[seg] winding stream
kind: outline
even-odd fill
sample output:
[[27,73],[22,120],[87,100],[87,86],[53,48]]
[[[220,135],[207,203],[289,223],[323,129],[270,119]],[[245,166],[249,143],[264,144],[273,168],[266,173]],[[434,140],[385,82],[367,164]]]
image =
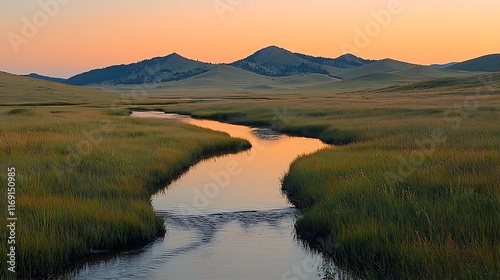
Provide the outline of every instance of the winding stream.
[[131,116],[175,120],[210,129],[225,132],[234,137],[245,138],[251,142],[252,149],[241,153],[222,156],[202,161],[188,170],[181,178],[169,185],[165,191],[152,197],[152,202],[157,213],[165,218],[168,234],[143,248],[119,253],[89,261],[74,273],[76,279],[335,279],[348,277],[346,273],[337,268],[332,262],[317,252],[309,249],[294,237],[294,222],[299,213],[281,193],[280,179],[287,172],[292,161],[299,155],[312,153],[327,146],[318,140],[279,134],[267,129],[259,129],[157,112],[136,112]]

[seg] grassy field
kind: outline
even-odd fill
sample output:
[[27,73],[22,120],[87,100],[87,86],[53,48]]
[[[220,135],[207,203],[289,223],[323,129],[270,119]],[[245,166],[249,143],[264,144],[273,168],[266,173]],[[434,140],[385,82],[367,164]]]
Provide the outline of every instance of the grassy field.
[[[443,79],[376,91],[329,94],[322,93],[306,95],[286,93],[269,95],[270,100],[187,104],[163,107],[164,111],[190,114],[195,117],[215,119],[226,122],[259,126],[268,126],[287,133],[319,138],[326,142],[341,145],[337,148],[325,150],[298,159],[283,180],[283,188],[293,203],[303,210],[304,215],[296,224],[299,235],[314,243],[323,243],[323,249],[331,253],[340,264],[359,274],[373,278],[416,279],[495,279],[500,277],[500,152],[500,126],[498,120],[500,109],[500,74],[492,74],[463,79]],[[332,241],[324,244],[325,237]]]
[[[48,84],[39,85],[2,74],[0,80],[1,107],[0,146],[3,170],[10,166],[17,168],[19,230],[19,269],[26,273],[48,274],[92,249],[117,247],[149,240],[163,231],[162,223],[154,215],[149,200],[151,193],[199,159],[221,151],[235,151],[246,144],[224,135],[176,123],[127,118],[130,108],[175,112],[233,123],[270,127],[289,134],[313,137],[340,146],[297,159],[283,180],[283,188],[292,202],[302,209],[304,216],[296,222],[297,232],[314,245],[319,245],[334,256],[339,264],[360,275],[373,278],[416,279],[457,278],[472,279],[496,279],[500,273],[500,168],[500,127],[498,120],[500,109],[500,74],[460,78],[443,78],[380,89],[376,80],[370,81],[371,91],[344,92],[338,89],[330,91],[324,84],[307,88],[242,90],[234,94],[228,88],[200,87],[189,95],[188,90],[162,92],[161,86],[144,95],[130,88],[114,93]],[[199,103],[175,100],[178,97],[206,98],[219,96],[262,99]],[[0,246],[0,261],[5,262],[6,249]],[[1,185],[6,185],[7,172],[0,174]],[[0,211],[6,211],[5,201],[0,201]],[[39,92],[39,86],[53,89]]]
[[[175,122],[130,118],[128,110],[108,107],[113,103],[112,94],[41,82],[47,89],[47,96],[37,96],[33,99],[26,98],[21,102],[19,95],[34,91],[31,79],[2,76],[2,90],[5,103],[37,103],[46,100],[58,100],[57,95],[51,96],[50,92],[81,91],[86,99],[102,108],[94,108],[79,106],[0,106],[0,156],[1,160],[0,185],[8,186],[8,168],[15,167],[17,217],[16,238],[16,261],[18,278],[47,277],[59,272],[71,262],[88,254],[93,250],[121,248],[146,243],[165,232],[163,220],[155,215],[150,200],[151,195],[177,177],[190,166],[204,158],[225,152],[233,152],[249,147],[248,141],[231,138],[226,134],[211,131]],[[7,251],[6,243],[7,229],[4,224],[1,229],[0,261],[2,265],[1,280],[13,275],[6,273]],[[7,197],[2,193],[0,203],[1,217],[7,217]],[[77,95],[72,97],[63,97],[65,101],[79,104],[81,97]],[[8,193],[6,187],[2,192]]]

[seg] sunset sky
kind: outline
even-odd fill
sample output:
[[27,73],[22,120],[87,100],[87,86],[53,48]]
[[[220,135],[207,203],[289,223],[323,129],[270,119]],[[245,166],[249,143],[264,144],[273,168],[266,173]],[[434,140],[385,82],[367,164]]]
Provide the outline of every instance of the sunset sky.
[[157,56],[162,56],[176,52],[186,57],[207,62],[231,62],[249,55],[258,49],[271,45],[277,45],[292,51],[318,56],[337,57],[345,51],[346,47],[358,56],[373,59],[391,58],[419,64],[443,63],[464,60],[491,53],[500,53],[500,1],[494,0],[366,0],[348,1],[314,0],[122,0],[40,0],[36,1],[3,1],[0,13],[2,24],[0,28],[0,71],[21,74],[34,72],[45,75],[60,77],[68,77],[81,72],[114,64],[130,63]]

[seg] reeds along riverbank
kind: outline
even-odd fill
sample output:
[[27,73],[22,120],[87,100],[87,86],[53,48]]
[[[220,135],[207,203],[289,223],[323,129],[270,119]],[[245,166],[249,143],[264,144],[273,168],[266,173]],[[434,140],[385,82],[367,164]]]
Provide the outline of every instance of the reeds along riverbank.
[[500,99],[497,91],[481,88],[460,91],[450,90],[422,92],[359,92],[309,98],[305,95],[280,96],[280,100],[226,102],[219,104],[195,104],[165,107],[165,111],[189,113],[196,117],[215,119],[233,123],[265,125],[288,133],[319,138],[342,146],[297,159],[283,181],[283,188],[294,204],[301,208],[304,214],[295,225],[299,234],[314,241],[318,237],[328,237],[335,246],[326,249],[333,254],[340,263],[361,274],[374,278],[417,279],[494,279],[500,276],[500,172],[499,127],[498,118]]
[[[231,138],[227,135],[175,122],[132,118],[103,110],[64,107],[64,109],[37,108],[17,110],[10,108],[1,109],[2,121],[0,125],[0,156],[2,160],[1,185],[5,186],[8,180],[7,167],[16,167],[16,201],[18,224],[16,231],[16,274],[19,278],[46,277],[59,272],[75,260],[87,254],[93,249],[111,249],[145,243],[165,232],[163,220],[155,215],[149,198],[152,194],[201,159],[225,152],[235,152],[249,147],[249,143],[244,140]],[[7,263],[7,244],[2,237],[0,249],[0,262]],[[0,205],[2,217],[6,217],[7,202],[2,194]],[[1,271],[2,280],[10,275],[6,271]],[[2,236],[6,236],[6,228],[2,226]]]

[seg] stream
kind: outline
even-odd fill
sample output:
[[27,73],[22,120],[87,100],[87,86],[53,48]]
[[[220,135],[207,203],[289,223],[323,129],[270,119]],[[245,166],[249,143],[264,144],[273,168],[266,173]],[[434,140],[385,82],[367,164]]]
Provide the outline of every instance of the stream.
[[228,124],[215,121],[194,119],[190,117],[159,112],[133,112],[132,117],[165,119],[167,126],[169,121],[180,121],[197,126],[227,133],[232,136],[247,139],[253,145],[250,150],[238,153],[211,158],[197,164],[151,199],[157,215],[164,217],[167,230],[166,236],[140,248],[92,258],[72,273],[75,279],[293,279],[350,279],[349,275],[320,253],[311,249],[295,236],[294,222],[301,213],[291,205],[281,191],[281,179],[288,170],[292,161],[300,155],[312,153],[328,146],[316,139],[288,136],[269,130]]

